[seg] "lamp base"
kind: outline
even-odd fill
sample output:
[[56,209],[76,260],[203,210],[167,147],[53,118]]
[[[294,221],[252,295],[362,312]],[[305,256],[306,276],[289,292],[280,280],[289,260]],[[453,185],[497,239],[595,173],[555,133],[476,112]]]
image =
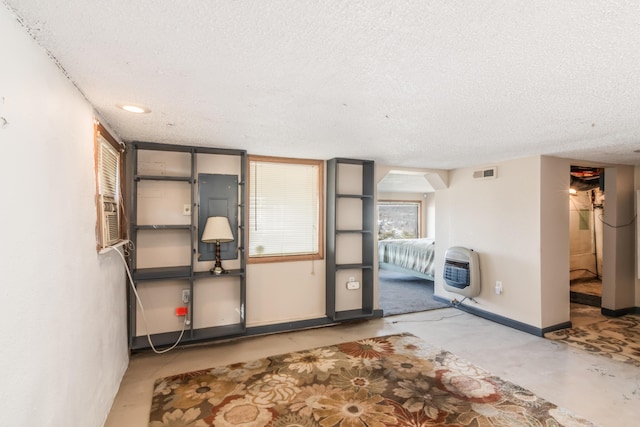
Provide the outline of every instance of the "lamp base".
[[210,273],[215,275],[228,274],[228,271],[224,269],[220,266],[214,266],[211,270],[210,268]]
[[215,257],[216,255],[215,263],[214,267],[210,270],[211,274],[217,275],[224,274],[228,274],[227,270],[223,269],[221,263],[220,247],[220,243],[219,240],[216,244]]

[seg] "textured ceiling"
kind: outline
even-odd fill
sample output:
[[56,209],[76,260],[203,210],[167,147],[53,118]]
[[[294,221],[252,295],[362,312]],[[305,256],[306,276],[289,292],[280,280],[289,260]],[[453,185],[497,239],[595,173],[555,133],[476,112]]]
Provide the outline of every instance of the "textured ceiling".
[[[362,158],[396,166],[446,169],[485,164],[518,157],[547,154],[603,163],[640,164],[640,114],[640,1],[633,1],[396,0],[278,0],[112,0],[3,0],[42,47],[54,58],[100,114],[122,139],[241,148],[252,154],[318,158],[345,157]],[[149,115],[134,115],[115,108],[118,103],[140,103],[153,110]]]

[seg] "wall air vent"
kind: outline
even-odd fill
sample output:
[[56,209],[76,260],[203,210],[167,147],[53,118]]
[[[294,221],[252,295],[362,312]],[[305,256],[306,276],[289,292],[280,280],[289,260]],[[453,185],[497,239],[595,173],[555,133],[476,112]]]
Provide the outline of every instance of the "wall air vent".
[[493,179],[497,178],[497,167],[490,167],[492,168],[481,169],[483,170],[478,170],[473,172],[473,178],[476,179]]

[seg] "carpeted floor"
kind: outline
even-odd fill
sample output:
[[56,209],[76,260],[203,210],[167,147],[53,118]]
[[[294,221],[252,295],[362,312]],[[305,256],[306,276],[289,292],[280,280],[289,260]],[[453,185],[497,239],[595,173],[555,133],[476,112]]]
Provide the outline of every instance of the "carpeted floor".
[[281,355],[163,378],[156,381],[152,400],[149,427],[187,426],[194,427],[216,426],[221,427],[306,427],[465,426],[548,426],[546,427],[595,425],[514,384],[503,380],[445,351],[428,344],[413,335],[407,333],[365,339]]
[[559,330],[545,334],[545,338],[561,341],[567,344],[587,351],[596,354],[640,367],[640,315],[631,314],[609,319],[573,328]]
[[433,299],[434,289],[434,285],[432,281],[381,269],[379,272],[379,305],[385,316],[410,313],[448,307],[448,304],[437,301]]

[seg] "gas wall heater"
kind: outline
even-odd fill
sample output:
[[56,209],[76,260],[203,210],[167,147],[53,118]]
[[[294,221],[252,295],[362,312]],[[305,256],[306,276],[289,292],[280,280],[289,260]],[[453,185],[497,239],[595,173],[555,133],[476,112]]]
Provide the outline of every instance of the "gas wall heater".
[[445,254],[445,260],[443,277],[445,282],[444,285],[445,290],[462,295],[468,298],[472,298],[480,294],[480,279],[479,258],[477,253],[471,249],[460,247],[450,247]]

